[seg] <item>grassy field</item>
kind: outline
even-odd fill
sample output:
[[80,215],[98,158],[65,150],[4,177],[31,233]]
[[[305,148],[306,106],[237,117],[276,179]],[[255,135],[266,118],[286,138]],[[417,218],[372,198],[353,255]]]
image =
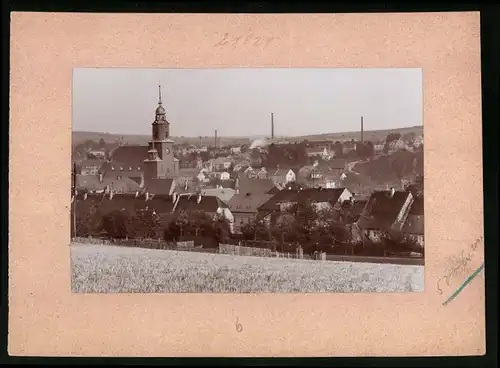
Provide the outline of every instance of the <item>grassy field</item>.
[[72,272],[72,292],[79,292],[213,292],[388,292],[423,291],[424,275],[424,266],[359,263],[266,258],[159,250],[119,247],[104,245],[71,244]]

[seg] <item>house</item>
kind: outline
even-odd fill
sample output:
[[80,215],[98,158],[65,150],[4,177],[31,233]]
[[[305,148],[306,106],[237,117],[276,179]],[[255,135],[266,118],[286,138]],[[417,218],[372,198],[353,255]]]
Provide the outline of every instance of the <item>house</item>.
[[104,163],[104,161],[103,160],[93,159],[85,159],[87,160],[83,160],[80,164],[80,174],[83,175],[97,175],[101,167]]
[[260,168],[262,169],[256,170],[255,171],[253,170],[248,172],[248,176],[251,178],[263,179],[267,179],[268,177],[268,173],[265,167]]
[[224,172],[217,173],[217,178],[221,180],[222,181],[226,181],[231,179],[231,176],[229,172],[227,171],[222,171]]
[[200,170],[199,174],[196,177],[197,181],[201,183],[205,183],[209,181],[210,179],[209,177],[204,170]]
[[342,146],[343,154],[347,154],[351,152],[356,150],[357,145],[356,142],[352,141],[346,141],[342,143]]
[[418,148],[423,145],[424,141],[423,143],[423,136],[421,135],[419,136],[418,136],[414,139],[413,143],[413,147]]
[[353,198],[353,194],[349,190],[345,188],[323,188],[309,188],[303,189],[298,191],[297,194],[293,200],[293,202],[308,203],[313,203],[318,210],[323,209],[335,208],[339,208],[343,201]]
[[399,139],[389,142],[388,147],[388,153],[394,153],[398,151],[404,150],[411,151],[413,150],[413,147],[409,145],[405,142],[403,138],[399,138]]
[[227,204],[216,196],[205,196],[200,193],[196,193],[191,195],[182,195],[176,196],[172,212],[177,213],[183,211],[202,211],[213,217],[218,216],[224,217],[229,222],[231,233],[233,230],[234,219],[229,209]]
[[402,191],[396,191],[393,187],[390,191],[377,191],[372,193],[358,221],[358,227],[362,230],[364,242],[368,241],[372,243],[379,243],[382,239],[383,233],[399,232],[402,230],[414,200],[413,196],[410,192]]
[[226,188],[219,186],[215,188],[202,188],[200,193],[204,196],[215,196],[217,197],[221,200],[226,203],[235,195],[235,189],[231,188]]
[[115,163],[119,163],[126,167],[142,167],[144,164],[144,159],[149,156],[148,152],[150,147],[146,146],[121,146],[113,150],[111,154],[111,162]]
[[296,180],[296,175],[293,170],[289,169],[282,169],[278,168],[277,170],[272,173],[271,173],[269,178],[272,180],[275,185],[278,184],[284,184],[297,181]]
[[258,208],[273,196],[272,194],[254,193],[248,192],[244,193],[236,194],[229,200],[228,205],[234,219],[234,228],[233,226],[234,233],[241,233],[241,230],[244,225],[250,223],[255,219],[258,212]]
[[174,203],[172,197],[167,195],[152,195],[144,193],[135,194],[105,193],[100,194],[92,193],[84,193],[82,192],[77,194],[72,206],[75,210],[77,218],[80,216],[85,216],[92,209],[97,210],[102,214],[106,214],[111,212],[124,210],[131,214],[141,210],[153,210],[158,215],[171,213],[173,209]]
[[241,152],[241,147],[239,146],[235,147],[231,147],[231,153],[236,154]]
[[414,199],[409,212],[405,223],[402,229],[402,233],[406,236],[410,237],[416,240],[417,244],[423,247],[424,245],[424,201],[423,196],[418,196],[414,198]]
[[201,171],[195,168],[184,168],[179,170],[179,174],[176,178],[176,182],[180,185],[181,185],[187,182],[189,183],[192,182],[197,178]]
[[213,181],[213,185],[217,188],[225,188],[232,189],[236,190],[236,180],[231,180],[233,179],[226,180],[216,179]]
[[254,172],[253,168],[249,165],[243,165],[238,169],[233,171],[235,179],[237,177],[250,177],[254,176]]
[[177,179],[174,179],[175,184],[174,185],[174,189],[172,195],[176,196],[186,194],[192,194],[197,192],[198,190],[198,185],[192,181],[186,181],[178,182]]
[[105,177],[103,178],[119,179],[122,177],[127,177],[137,182],[141,188],[144,186],[144,172],[140,166],[134,167],[124,167],[124,164],[107,162],[100,167],[99,173]]
[[328,182],[338,182],[341,176],[346,169],[346,161],[341,159],[332,159],[334,160],[320,162],[316,161],[310,171],[310,175],[309,179],[315,182],[327,181]]
[[88,158],[92,158],[104,160],[106,157],[106,151],[103,149],[99,150],[90,150],[87,152],[87,156]]
[[244,177],[238,178],[235,182],[235,186],[236,194],[243,193],[255,193],[268,194],[275,186],[271,179],[255,179]]
[[375,154],[379,154],[383,153],[384,148],[384,144],[375,144],[374,147],[374,152]]
[[176,184],[174,179],[151,179],[146,182],[143,192],[155,195],[173,195],[175,187]]
[[[234,172],[243,172],[250,166],[250,160],[244,159],[242,159],[240,160],[234,164],[233,169]],[[242,170],[243,168],[243,171]]]
[[135,181],[127,177],[111,178],[104,178],[102,174],[97,175],[76,175],[76,189],[81,191],[102,193],[111,191],[114,193],[134,193],[142,190],[139,184]]
[[196,160],[196,167],[199,171],[200,170],[204,169],[203,161],[201,157],[198,157]]
[[207,163],[207,168],[211,171],[225,170],[231,167],[232,162],[230,158],[218,157],[216,158],[210,159]]
[[250,222],[255,218],[258,212],[258,208],[272,197],[271,191],[276,188],[270,179],[255,179],[244,178],[240,179],[237,179],[236,194],[227,202],[234,219],[234,233],[241,233],[241,226]]
[[327,152],[326,148],[316,147],[306,147],[305,150],[306,155],[309,157],[319,156],[323,156]]
[[265,216],[279,212],[283,212],[290,208],[297,203],[313,203],[317,209],[338,208],[344,200],[350,199],[352,197],[352,193],[347,188],[336,188],[332,189],[320,188],[308,188],[296,190],[285,189],[276,194],[266,202],[260,206],[258,210]]

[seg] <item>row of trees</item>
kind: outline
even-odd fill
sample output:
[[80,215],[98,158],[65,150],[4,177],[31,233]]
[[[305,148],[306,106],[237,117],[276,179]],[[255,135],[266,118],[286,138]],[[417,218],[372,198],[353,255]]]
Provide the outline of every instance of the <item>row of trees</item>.
[[85,237],[104,233],[109,237],[118,239],[131,238],[162,238],[168,241],[176,241],[190,236],[210,238],[216,242],[225,242],[230,235],[230,226],[227,220],[221,216],[212,216],[202,211],[183,211],[176,213],[167,214],[161,217],[151,210],[138,210],[133,212],[118,210],[102,214],[97,210],[96,206],[92,206],[86,211],[78,215],[76,223],[76,236]]
[[361,239],[354,236],[352,228],[353,224],[357,219],[352,206],[348,201],[338,210],[333,208],[323,209],[317,209],[313,203],[303,201],[295,204],[282,213],[272,214],[268,217],[261,216],[241,227],[243,237],[247,240],[257,240],[269,242],[275,247],[283,252],[286,247],[301,245],[305,252],[311,253],[318,250],[329,251],[341,247],[347,253],[357,246],[361,246]]
[[[355,212],[351,201],[345,201],[339,209],[332,208],[318,209],[309,202],[298,202],[282,213],[272,214],[268,217],[261,216],[242,226],[243,238],[249,241],[259,241],[268,243],[274,248],[281,251],[293,251],[299,244],[305,252],[311,254],[316,251],[321,251],[329,253],[345,254],[364,253],[372,255],[386,255],[388,251],[399,252],[422,251],[416,240],[401,233],[391,231],[381,232],[381,245],[372,244],[364,249],[364,244],[370,240],[362,234],[356,224],[361,214]],[[419,187],[416,183],[412,189]]]

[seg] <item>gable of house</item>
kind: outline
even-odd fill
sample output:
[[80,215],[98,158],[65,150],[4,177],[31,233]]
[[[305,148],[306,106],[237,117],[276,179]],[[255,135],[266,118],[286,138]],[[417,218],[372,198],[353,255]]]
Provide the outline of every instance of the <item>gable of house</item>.
[[256,214],[258,211],[259,206],[260,206],[274,196],[272,194],[254,193],[247,193],[242,193],[236,194],[228,201],[228,205],[231,212],[236,213],[241,213]]
[[417,196],[414,200],[412,204],[405,223],[401,232],[414,235],[424,235],[424,200],[422,196]]
[[392,197],[390,191],[377,191],[371,195],[358,222],[359,227],[365,229],[373,229],[386,231],[391,229],[401,213],[405,204],[411,195],[410,192],[396,191]]

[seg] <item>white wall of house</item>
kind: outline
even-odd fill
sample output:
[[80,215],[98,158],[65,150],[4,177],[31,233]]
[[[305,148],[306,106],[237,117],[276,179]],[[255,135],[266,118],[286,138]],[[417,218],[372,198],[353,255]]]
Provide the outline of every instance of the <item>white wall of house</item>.
[[352,197],[352,193],[347,189],[344,189],[344,190],[339,198],[338,202],[341,203],[346,200],[348,200]]
[[234,217],[230,210],[227,208],[221,208],[219,207],[216,212],[217,214],[222,216],[228,220],[231,233],[235,232],[234,231]]
[[229,180],[230,178],[230,174],[227,172],[223,172],[222,174],[221,172],[220,179],[223,180]]
[[288,183],[297,181],[296,180],[296,175],[293,171],[293,170],[290,169],[286,175],[286,182]]

